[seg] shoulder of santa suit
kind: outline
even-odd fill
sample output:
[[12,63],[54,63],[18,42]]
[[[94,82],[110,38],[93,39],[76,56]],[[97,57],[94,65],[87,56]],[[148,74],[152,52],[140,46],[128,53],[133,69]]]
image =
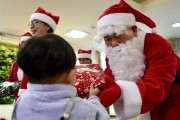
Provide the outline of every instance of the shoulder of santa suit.
[[144,45],[147,47],[148,46],[153,45],[157,46],[160,45],[165,44],[169,45],[169,43],[166,39],[159,35],[154,33],[147,33],[145,37]]

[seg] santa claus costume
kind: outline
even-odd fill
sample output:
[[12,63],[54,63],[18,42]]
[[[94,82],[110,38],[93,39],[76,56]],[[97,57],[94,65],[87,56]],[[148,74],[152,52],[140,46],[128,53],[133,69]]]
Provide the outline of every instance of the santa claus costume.
[[[6,82],[13,82],[22,81],[22,79],[25,79],[23,71],[19,68],[15,60],[11,66],[10,71],[10,72],[9,76],[6,78]],[[23,34],[20,39],[19,43],[19,47],[20,47],[22,43],[26,41],[33,36],[28,32],[27,32]],[[16,97],[14,98],[17,98],[17,92],[14,93]]]
[[[180,71],[180,59],[174,52],[170,44],[162,37],[157,34],[155,34],[156,30],[156,26],[154,22],[149,18],[141,13],[130,6],[123,0],[121,0],[119,4],[114,5],[108,8],[100,17],[97,23],[98,35],[95,39],[96,42],[100,43],[105,36],[114,34],[115,33],[118,35],[124,34],[126,27],[136,26],[136,22],[140,22],[146,25],[152,29],[152,33],[146,33],[138,28],[137,37],[133,38],[133,40],[128,40],[125,44],[121,44],[114,48],[110,47],[106,47],[106,54],[107,56],[106,61],[107,67],[105,71],[105,79],[114,80],[121,90],[117,89],[118,94],[116,94],[118,99],[113,104],[116,114],[119,120],[124,120],[138,116],[139,119],[146,120],[180,120],[180,93],[180,81],[178,75]],[[102,103],[106,106],[110,105],[109,100],[110,99],[104,96],[110,96],[107,88],[106,93],[102,93],[104,97],[100,97]],[[115,93],[111,93],[112,96]]]

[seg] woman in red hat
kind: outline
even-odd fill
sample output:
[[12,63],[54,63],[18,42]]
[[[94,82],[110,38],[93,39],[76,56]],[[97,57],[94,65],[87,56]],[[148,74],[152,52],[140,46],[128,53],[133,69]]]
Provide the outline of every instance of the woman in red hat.
[[[30,23],[28,24],[30,28],[30,30],[33,36],[40,36],[44,35],[48,33],[54,33],[54,32],[56,29],[57,25],[59,21],[59,16],[52,15],[51,13],[44,10],[43,8],[39,7],[38,8],[35,12],[35,13],[32,14],[30,18]],[[23,94],[26,90],[27,88],[27,84],[28,82],[25,75],[24,77],[21,84],[18,94],[19,94],[19,96]]]

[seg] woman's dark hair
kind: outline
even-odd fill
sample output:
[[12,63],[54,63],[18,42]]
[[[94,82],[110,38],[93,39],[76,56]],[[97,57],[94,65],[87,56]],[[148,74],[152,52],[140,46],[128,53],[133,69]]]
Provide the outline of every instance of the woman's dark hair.
[[54,33],[53,29],[50,27],[50,30],[49,28],[48,33]]
[[50,29],[46,32],[50,33],[54,33],[54,31],[49,24],[48,24],[44,22],[43,22],[45,25],[50,26]]
[[38,84],[43,82],[41,80],[55,76],[59,74],[62,74],[71,70],[74,69],[76,61],[76,56],[74,51],[71,45],[65,40],[61,37],[57,35],[53,34],[47,34],[41,37],[33,37],[28,40],[22,48],[18,51],[17,58],[17,62],[18,66],[22,69],[27,76],[27,77],[33,79],[29,81],[32,83],[37,83],[37,80],[39,80]]

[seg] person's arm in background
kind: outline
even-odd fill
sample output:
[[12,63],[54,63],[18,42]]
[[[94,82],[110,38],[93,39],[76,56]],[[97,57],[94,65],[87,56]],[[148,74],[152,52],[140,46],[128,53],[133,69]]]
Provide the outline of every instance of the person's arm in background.
[[18,67],[16,62],[17,61],[13,62],[12,66],[11,64],[10,72],[9,76],[6,78],[5,82],[4,82],[1,84],[2,88],[0,90],[0,97],[3,97],[9,95],[15,95],[15,98],[17,98],[18,91],[20,84],[20,82],[18,82],[17,71],[18,71]]
[[18,67],[16,61],[12,63],[14,64],[11,65],[9,76],[6,78],[5,82],[13,82],[18,81],[17,75]]

